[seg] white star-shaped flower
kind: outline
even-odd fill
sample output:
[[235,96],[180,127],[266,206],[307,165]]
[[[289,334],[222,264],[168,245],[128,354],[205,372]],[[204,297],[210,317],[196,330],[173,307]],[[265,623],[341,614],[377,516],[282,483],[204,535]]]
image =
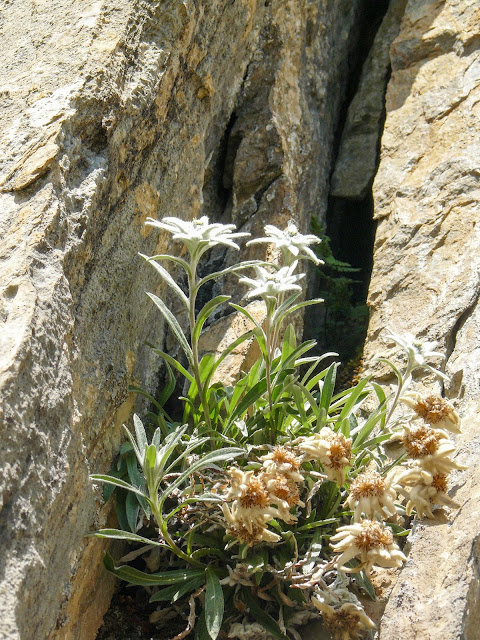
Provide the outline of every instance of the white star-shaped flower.
[[166,230],[170,232],[174,240],[181,241],[187,248],[191,256],[199,259],[204,252],[213,247],[220,244],[228,246],[238,250],[239,246],[233,241],[238,238],[250,236],[250,233],[234,232],[236,228],[233,224],[210,223],[207,216],[202,217],[188,222],[175,217],[166,217],[159,221],[152,218],[147,218],[146,222],[146,226],[151,226]]
[[317,236],[310,234],[307,235],[301,234],[296,226],[293,222],[289,222],[285,230],[282,230],[272,225],[266,225],[264,229],[267,237],[250,240],[247,245],[262,243],[269,243],[274,245],[281,250],[285,264],[289,264],[299,259],[305,259],[313,261],[316,264],[324,264],[310,248],[310,245],[322,242]]
[[282,293],[293,291],[301,291],[302,287],[297,282],[306,276],[304,273],[300,274],[294,274],[293,272],[296,266],[296,262],[292,265],[283,267],[277,270],[270,271],[263,267],[255,265],[254,267],[257,277],[256,279],[249,278],[245,277],[240,279],[239,282],[248,286],[250,290],[247,294],[247,298],[259,297],[263,298],[267,304],[272,301],[276,301]]

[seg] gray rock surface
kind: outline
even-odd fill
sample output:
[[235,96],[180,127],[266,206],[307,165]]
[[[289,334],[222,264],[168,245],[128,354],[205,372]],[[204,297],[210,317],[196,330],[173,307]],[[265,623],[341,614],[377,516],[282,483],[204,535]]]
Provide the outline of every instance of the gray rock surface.
[[[378,221],[369,303],[371,315],[366,353],[368,362],[386,347],[384,340],[386,325],[399,333],[408,331],[425,340],[438,340],[446,358],[445,369],[451,381],[438,389],[454,403],[463,419],[463,432],[457,439],[459,462],[468,465],[468,470],[454,473],[451,494],[462,507],[448,515],[440,511],[435,521],[418,522],[411,537],[409,559],[398,577],[383,616],[378,637],[382,640],[474,640],[479,637],[480,609],[479,589],[480,499],[480,422],[478,417],[480,392],[480,308],[478,303],[480,290],[479,182],[480,168],[480,7],[475,0],[409,0],[399,34],[391,48],[392,74],[387,93],[387,115],[382,141],[379,169],[374,184],[375,214]],[[388,383],[386,370],[371,364],[378,377]],[[432,379],[416,381],[432,386]]]
[[160,364],[144,346],[145,339],[172,348],[173,341],[143,291],[162,293],[153,269],[146,269],[136,254],[175,251],[165,237],[142,227],[146,216],[176,215],[187,219],[204,212],[255,231],[266,222],[279,224],[293,216],[306,232],[312,212],[321,218],[325,210],[333,135],[344,90],[350,44],[354,39],[359,4],[350,0],[235,0],[110,0],[14,1],[3,5],[0,26],[2,49],[0,171],[0,395],[0,453],[2,509],[0,513],[0,638],[11,640],[92,640],[112,594],[113,583],[101,567],[102,542],[82,537],[110,517],[87,475],[107,470],[121,442],[121,424],[128,419],[136,399],[127,393],[128,383],[140,383],[155,392]]
[[378,30],[373,44],[362,69],[358,88],[349,106],[331,182],[331,196],[363,200],[370,190],[378,165],[378,153],[382,127],[385,115],[385,93],[390,71],[390,46],[398,33],[407,0],[391,0],[388,10]]

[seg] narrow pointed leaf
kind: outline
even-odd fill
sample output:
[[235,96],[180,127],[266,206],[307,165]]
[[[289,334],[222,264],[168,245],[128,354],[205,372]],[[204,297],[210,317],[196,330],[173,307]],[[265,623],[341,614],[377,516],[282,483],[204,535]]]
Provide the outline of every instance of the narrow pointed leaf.
[[168,284],[181,300],[187,310],[189,309],[189,301],[187,297],[175,281],[167,270],[156,261],[149,258],[142,254],[138,254],[142,257],[154,267],[160,275],[164,281]]
[[111,476],[99,474],[94,474],[89,477],[93,480],[113,485],[133,492],[147,499],[147,496],[143,492],[130,484],[118,478]]
[[173,314],[161,299],[149,292],[146,293],[162,313],[170,326],[174,334],[187,357],[187,358],[192,365],[193,362],[193,353],[177,320]]
[[218,306],[227,301],[231,299],[231,296],[223,295],[219,295],[214,298],[207,303],[198,314],[197,318],[193,332],[193,336],[194,340],[198,340],[202,329],[205,322],[209,316]]
[[215,640],[219,634],[224,613],[224,603],[223,590],[219,580],[213,569],[209,567],[206,571],[206,584],[205,601],[204,605],[207,630],[211,640]]
[[87,534],[87,537],[95,537],[113,539],[118,539],[155,546],[166,547],[166,545],[157,541],[150,540],[134,533],[118,529],[101,529],[101,530]]

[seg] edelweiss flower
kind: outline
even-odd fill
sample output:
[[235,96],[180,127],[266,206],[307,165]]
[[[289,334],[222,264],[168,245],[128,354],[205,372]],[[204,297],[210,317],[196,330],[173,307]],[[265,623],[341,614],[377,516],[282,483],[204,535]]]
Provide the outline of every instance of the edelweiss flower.
[[277,446],[268,454],[259,458],[262,462],[265,475],[276,477],[281,474],[297,483],[303,484],[303,477],[299,472],[300,467],[302,460],[284,446]]
[[323,264],[323,261],[319,259],[309,247],[312,244],[321,243],[320,239],[314,235],[305,235],[301,234],[296,226],[293,222],[289,222],[285,230],[281,230],[273,225],[266,225],[264,229],[267,237],[250,240],[247,244],[247,246],[258,243],[271,243],[281,250],[283,258],[285,264],[290,265],[294,260],[303,259],[311,260],[316,264]]
[[237,228],[232,224],[209,223],[207,215],[202,217],[188,222],[175,217],[166,217],[159,221],[152,218],[147,218],[146,222],[146,226],[152,226],[169,231],[172,235],[173,239],[180,241],[186,246],[192,258],[199,259],[202,254],[209,249],[219,244],[222,244],[239,250],[239,246],[232,240],[242,237],[250,236],[250,234],[240,232],[232,233]]
[[244,277],[239,279],[239,283],[244,284],[252,289],[246,294],[248,298],[260,296],[268,304],[277,300],[280,295],[289,291],[301,291],[302,287],[296,283],[306,275],[293,273],[297,263],[290,266],[286,266],[272,272],[263,267],[255,265],[254,268],[257,275],[256,279]]
[[222,509],[224,516],[228,524],[227,533],[241,542],[245,542],[250,546],[262,542],[276,542],[280,540],[280,536],[266,528],[265,523],[273,517],[273,516],[260,509],[249,508],[248,510],[242,509],[235,503],[232,506],[232,511],[224,502]]
[[368,576],[374,565],[385,567],[398,567],[407,559],[394,542],[392,532],[381,523],[370,520],[363,520],[361,523],[339,527],[335,535],[331,537],[331,541],[335,543],[332,547],[335,553],[341,554],[336,561],[336,568],[341,568],[345,571],[353,571],[343,568],[345,564],[355,557],[359,557],[361,564],[353,570],[356,571],[363,569]]
[[312,602],[317,609],[322,613],[323,623],[327,631],[337,640],[355,640],[360,639],[366,629],[375,629],[376,627],[372,620],[366,614],[361,606],[350,602],[344,603],[340,607],[335,608],[320,601],[320,600],[312,596]]
[[[419,518],[428,517],[433,519],[432,508],[435,504],[447,506],[451,508],[457,508],[460,506],[447,495],[448,485],[448,475],[445,473],[432,474],[415,465],[397,477],[397,483],[396,487],[399,492],[407,498],[406,512],[409,517],[414,509],[415,509]],[[408,491],[405,489],[409,486],[413,487]]]
[[354,518],[356,522],[360,521],[363,513],[368,518],[373,519],[377,513],[382,517],[395,515],[395,508],[394,501],[396,498],[396,491],[392,487],[394,475],[390,474],[384,478],[377,471],[366,471],[356,477],[350,486],[350,494],[345,503],[347,505],[354,510]]
[[348,588],[348,581],[344,573],[338,571],[336,580],[332,585],[321,588],[317,586],[311,602],[322,614],[324,625],[328,632],[335,638],[339,640],[350,640],[357,639],[367,629],[375,629],[375,625],[365,612],[359,600]]
[[305,460],[316,460],[320,461],[329,480],[333,480],[342,486],[345,482],[345,469],[350,464],[351,454],[352,440],[340,433],[336,433],[328,427],[324,427],[318,433],[308,437],[301,437],[297,446],[299,450],[303,455]]
[[418,393],[412,392],[400,398],[404,403],[415,411],[415,413],[434,429],[443,429],[455,433],[460,433],[460,419],[453,405],[442,397],[432,395],[424,398]]
[[[266,528],[266,523],[277,516],[289,523],[296,522],[296,517],[289,513],[290,505],[270,492],[263,480],[262,475],[256,475],[255,471],[250,470],[245,472],[237,468],[230,468],[231,486],[225,497],[226,501],[234,499],[230,507],[225,503],[221,506],[224,516],[229,526],[226,531],[240,541],[247,542],[250,546],[261,541],[276,542],[281,538]],[[272,506],[273,502],[277,507]]]
[[440,441],[448,437],[446,433],[441,431],[437,431],[425,425],[418,426],[414,426],[403,424],[404,434],[401,441],[409,457],[413,459],[423,458],[427,456],[435,454],[438,450]]
[[407,371],[411,372],[418,367],[423,367],[441,377],[448,379],[446,375],[426,363],[428,359],[435,357],[445,358],[445,355],[440,352],[434,351],[438,345],[438,342],[423,342],[415,338],[412,334],[408,333],[401,335],[397,334],[390,329],[387,336],[402,348],[407,353],[408,359]]

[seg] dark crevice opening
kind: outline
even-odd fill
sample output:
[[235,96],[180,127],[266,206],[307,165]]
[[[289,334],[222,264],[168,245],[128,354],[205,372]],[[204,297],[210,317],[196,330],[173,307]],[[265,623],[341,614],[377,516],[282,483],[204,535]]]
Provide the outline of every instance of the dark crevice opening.
[[[366,302],[373,265],[373,251],[376,228],[373,197],[370,185],[367,195],[359,200],[329,196],[325,222],[322,229],[323,233],[328,239],[329,251],[335,259],[351,265],[356,271],[335,270],[326,265],[315,275],[311,295],[325,297],[325,304],[314,309],[312,316],[305,319],[305,337],[317,339],[319,352],[332,351],[339,353],[339,359],[342,364],[343,378],[351,379],[357,366],[361,365],[361,359],[368,326],[368,310]],[[389,6],[389,0],[366,0],[362,7],[357,45],[350,55],[349,64],[350,72],[345,93],[345,99],[339,114],[333,147],[332,175],[334,170],[349,106],[358,89],[364,64],[368,56],[378,30]],[[379,140],[376,152],[376,164],[378,168],[381,135],[385,118],[385,111],[379,126]]]

